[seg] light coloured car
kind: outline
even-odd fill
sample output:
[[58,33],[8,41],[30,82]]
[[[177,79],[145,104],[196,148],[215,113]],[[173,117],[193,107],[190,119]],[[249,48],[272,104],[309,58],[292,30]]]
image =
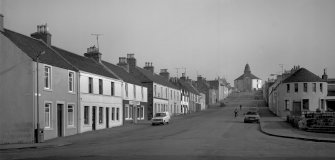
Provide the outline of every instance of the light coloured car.
[[248,111],[244,116],[244,123],[252,122],[256,122],[259,123],[260,119],[260,117],[258,113],[259,112],[252,111]]
[[170,120],[170,116],[169,112],[159,112],[155,114],[151,121],[152,123],[152,125],[161,124],[168,124]]

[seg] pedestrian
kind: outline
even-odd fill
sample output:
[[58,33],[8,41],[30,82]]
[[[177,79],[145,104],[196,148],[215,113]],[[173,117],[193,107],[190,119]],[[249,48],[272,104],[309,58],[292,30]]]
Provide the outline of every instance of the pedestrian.
[[242,105],[240,105],[240,110],[242,110]]
[[235,119],[237,117],[238,113],[238,111],[236,107],[234,111]]

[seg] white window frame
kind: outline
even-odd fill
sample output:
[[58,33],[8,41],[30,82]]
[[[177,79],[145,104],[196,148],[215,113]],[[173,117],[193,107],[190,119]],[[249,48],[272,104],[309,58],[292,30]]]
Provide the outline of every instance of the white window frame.
[[[45,102],[44,105],[44,128],[50,129],[51,128],[52,128],[51,122],[52,118],[51,115],[52,117],[52,102]],[[47,121],[46,116],[47,112],[46,114],[46,108],[48,108],[49,112],[48,113],[48,124],[47,126],[46,119]],[[46,106],[48,104],[50,105],[47,107]]]
[[[44,89],[49,90],[53,89],[52,88],[52,66],[48,65],[44,65],[43,70],[44,75],[43,78],[44,76],[43,81],[44,85]],[[46,70],[44,69],[49,68],[48,72],[48,76],[46,76]],[[47,80],[48,85],[46,87],[46,77],[48,77],[48,82]]]
[[[83,119],[84,125],[89,125],[90,123],[90,111],[91,107],[89,106],[85,106],[84,105],[83,112]],[[87,123],[85,123],[85,109],[86,107],[88,108],[87,112],[88,110],[87,117]]]
[[[74,117],[75,109],[74,104],[68,104],[67,107],[67,125],[71,127],[72,127],[76,126],[74,124]],[[70,111],[69,113],[70,107],[72,107],[72,124],[70,124],[70,119],[71,121],[70,117],[70,113],[69,115]]]
[[128,97],[129,96],[128,93],[128,83],[125,83],[125,96]]
[[133,90],[134,94],[133,92],[134,96],[134,99],[136,99],[136,86],[137,85],[133,84]]
[[[68,74],[68,83],[69,81],[68,86],[69,84],[68,88],[70,93],[74,93],[75,87],[75,72],[71,71],[69,71]],[[72,90],[70,89],[71,87],[72,85]],[[72,78],[71,77],[72,74]],[[72,83],[71,82],[72,79]]]
[[125,104],[125,120],[130,120],[129,111],[129,104]]

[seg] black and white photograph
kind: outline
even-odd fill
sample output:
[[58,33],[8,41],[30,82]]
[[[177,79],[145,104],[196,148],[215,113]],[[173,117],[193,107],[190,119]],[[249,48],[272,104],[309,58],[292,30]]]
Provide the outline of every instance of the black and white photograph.
[[0,0],[0,160],[272,160],[335,160],[335,0]]

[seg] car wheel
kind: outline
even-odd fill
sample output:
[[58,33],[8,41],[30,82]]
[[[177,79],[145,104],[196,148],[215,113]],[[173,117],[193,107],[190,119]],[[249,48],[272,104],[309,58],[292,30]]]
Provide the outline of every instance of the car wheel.
[[244,123],[247,123],[246,119],[245,121],[244,119]]
[[155,126],[154,122],[153,124],[152,122],[152,126]]

